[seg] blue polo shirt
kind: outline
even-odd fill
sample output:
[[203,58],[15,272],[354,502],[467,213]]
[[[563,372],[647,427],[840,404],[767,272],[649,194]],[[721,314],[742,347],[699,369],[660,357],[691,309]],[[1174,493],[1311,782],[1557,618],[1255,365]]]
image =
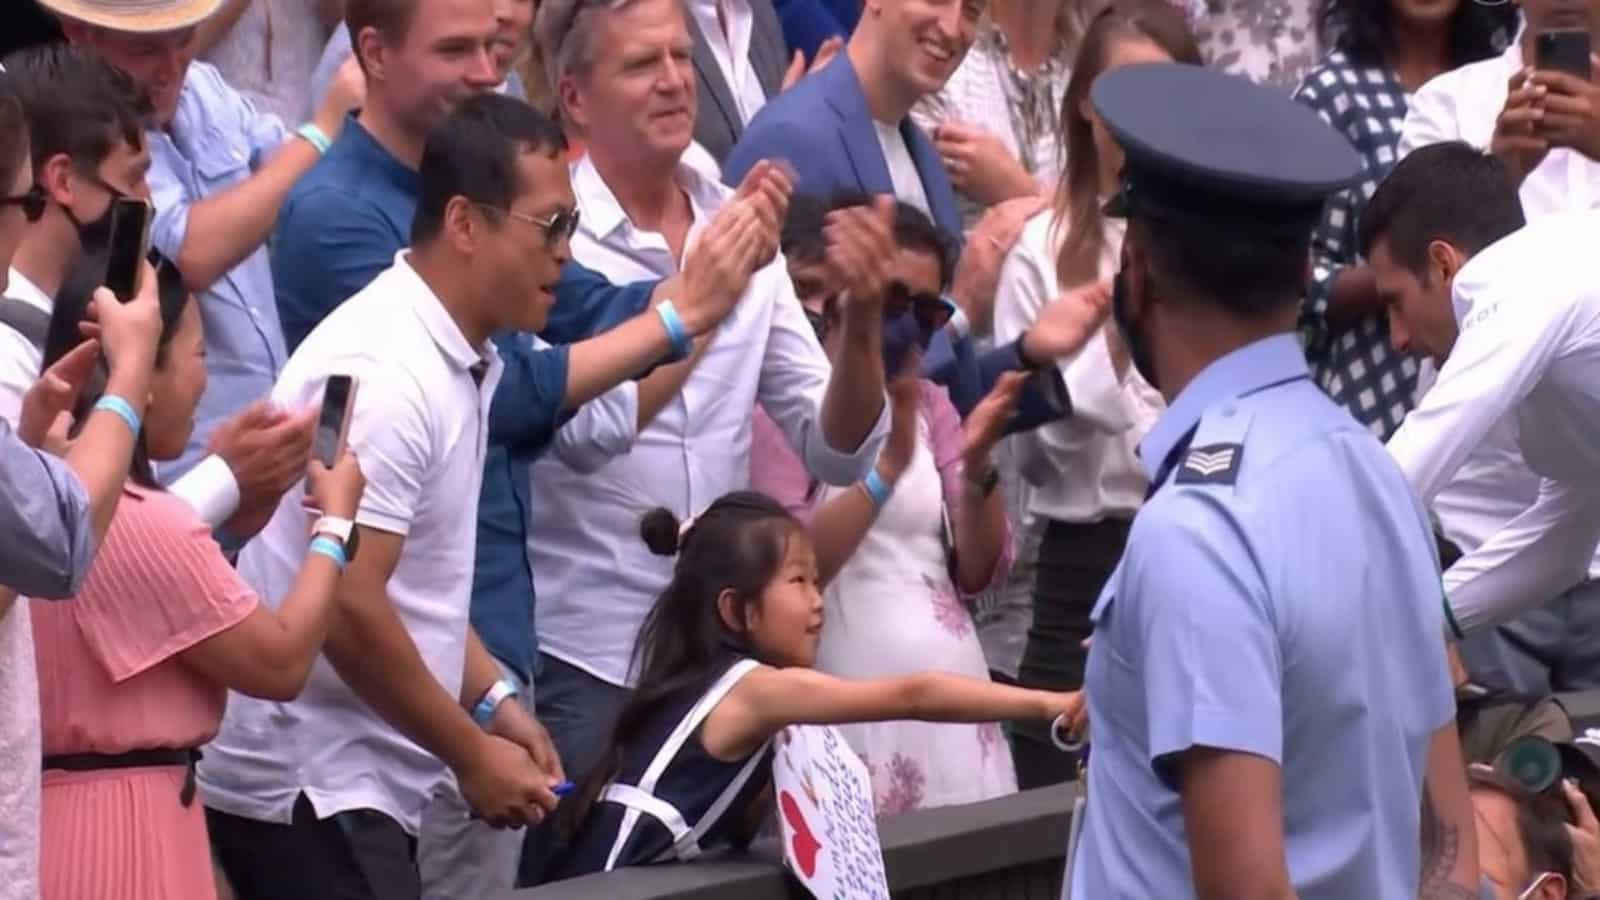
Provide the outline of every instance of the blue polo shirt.
[[[654,281],[619,288],[577,263],[569,263],[558,286],[556,305],[539,344],[526,334],[504,334],[494,338],[506,368],[492,402],[478,518],[478,537],[470,620],[489,651],[526,681],[537,662],[532,574],[526,556],[527,516],[530,500],[529,467],[573,412],[564,408],[569,345],[613,326],[646,308]],[[393,264],[396,254],[408,245],[419,189],[418,174],[381,146],[352,115],[324,158],[294,186],[281,211],[271,249],[280,319],[291,352],[326,315]]]

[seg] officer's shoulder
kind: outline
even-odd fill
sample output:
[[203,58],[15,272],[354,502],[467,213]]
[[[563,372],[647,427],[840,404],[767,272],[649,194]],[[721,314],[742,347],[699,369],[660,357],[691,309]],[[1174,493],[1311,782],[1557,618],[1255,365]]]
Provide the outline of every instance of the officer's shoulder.
[[1187,451],[1177,463],[1172,482],[1179,487],[1223,491],[1270,484],[1279,478],[1296,478],[1298,466],[1287,464],[1313,445],[1335,439],[1339,433],[1353,429],[1343,427],[1342,417],[1328,416],[1320,395],[1307,397],[1291,390],[1267,392],[1226,401],[1206,411],[1201,417]]
[[1172,481],[1177,486],[1222,489],[1237,486],[1243,474],[1252,426],[1256,417],[1256,410],[1249,404],[1230,399],[1206,411],[1198,421],[1188,448],[1177,462]]

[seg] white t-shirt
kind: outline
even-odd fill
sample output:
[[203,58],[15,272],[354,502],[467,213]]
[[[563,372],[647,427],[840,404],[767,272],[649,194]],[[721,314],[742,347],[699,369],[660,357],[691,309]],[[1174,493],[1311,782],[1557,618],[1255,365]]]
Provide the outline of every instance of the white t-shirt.
[[[39,377],[42,363],[42,351],[25,336],[13,328],[0,324],[0,415],[15,427],[20,414],[22,399],[26,392]],[[10,268],[5,297],[20,301],[38,309],[48,316],[53,310],[53,300],[15,268]]]
[[[493,346],[472,347],[424,281],[412,269],[403,250],[395,264],[328,316],[292,354],[273,392],[273,401],[292,409],[318,402],[329,374],[352,374],[359,382],[348,441],[360,459],[367,484],[356,520],[363,526],[405,536],[404,548],[388,584],[388,597],[432,675],[450,696],[459,695],[463,675],[489,404],[502,370]],[[297,796],[304,791],[320,818],[361,807],[381,811],[415,835],[430,791],[447,770],[440,760],[395,730],[343,681],[324,656],[318,659],[301,697],[286,704],[231,694],[221,733],[205,751],[200,773],[206,805],[238,816],[288,825]],[[296,580],[307,551],[310,521],[302,505],[304,487],[288,490],[267,528],[242,551],[239,569],[270,607],[277,608]],[[474,381],[469,368],[488,362],[481,385]]]
[[932,218],[931,209],[922,180],[903,133],[898,125],[888,125],[874,120],[874,127],[887,164],[895,194],[898,199],[917,208]]

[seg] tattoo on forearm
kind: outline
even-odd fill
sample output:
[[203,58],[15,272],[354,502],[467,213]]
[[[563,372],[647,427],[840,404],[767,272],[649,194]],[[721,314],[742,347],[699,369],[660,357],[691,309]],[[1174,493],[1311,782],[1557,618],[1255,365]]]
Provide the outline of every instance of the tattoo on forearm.
[[1477,895],[1476,891],[1452,881],[1451,877],[1454,872],[1460,851],[1460,828],[1440,818],[1425,788],[1421,814],[1421,875],[1420,900],[1473,900]]

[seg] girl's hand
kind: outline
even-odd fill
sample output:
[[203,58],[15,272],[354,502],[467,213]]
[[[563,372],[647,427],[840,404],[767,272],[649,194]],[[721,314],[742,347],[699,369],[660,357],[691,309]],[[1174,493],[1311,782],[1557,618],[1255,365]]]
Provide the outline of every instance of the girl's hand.
[[1082,690],[1048,694],[1047,708],[1052,712],[1052,740],[1064,750],[1077,750],[1087,736],[1088,718],[1088,711],[1085,694]]

